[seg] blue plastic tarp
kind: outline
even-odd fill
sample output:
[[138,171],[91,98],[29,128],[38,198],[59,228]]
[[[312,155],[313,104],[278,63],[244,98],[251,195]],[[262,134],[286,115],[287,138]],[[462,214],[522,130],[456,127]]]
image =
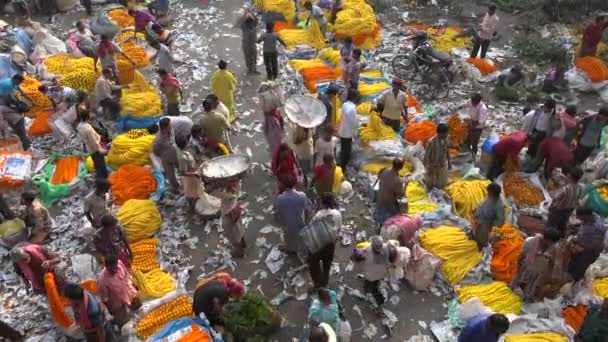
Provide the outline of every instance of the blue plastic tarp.
[[32,51],[32,42],[31,40],[25,31],[19,29],[15,31],[14,36],[17,43],[24,51],[28,56],[29,58],[29,55]]
[[154,170],[153,173],[153,177],[155,178],[156,184],[156,191],[151,194],[150,197],[151,200],[157,201],[159,200],[166,189],[165,178],[162,172],[158,170]]
[[209,326],[208,322],[204,321],[198,317],[193,319],[191,318],[184,318],[172,321],[166,324],[164,328],[159,332],[150,338],[149,337],[148,341],[155,342],[161,341],[163,339],[180,330],[188,327],[194,324],[199,325],[202,329],[207,331],[212,338],[212,342],[223,342],[223,339],[219,338],[213,338],[211,333],[209,331]]
[[118,120],[118,129],[120,133],[125,132],[132,129],[137,129],[146,128],[151,126],[159,121],[163,114],[156,116],[141,118],[134,117],[129,114],[125,116],[121,116]]

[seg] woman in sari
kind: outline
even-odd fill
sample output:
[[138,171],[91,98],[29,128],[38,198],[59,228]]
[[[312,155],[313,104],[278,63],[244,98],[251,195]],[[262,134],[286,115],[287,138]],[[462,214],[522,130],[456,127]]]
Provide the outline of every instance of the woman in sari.
[[513,281],[511,287],[514,289],[520,287],[523,293],[523,298],[525,302],[538,301],[542,301],[543,298],[552,298],[558,294],[561,287],[570,280],[567,271],[569,253],[566,241],[560,239],[561,233],[554,229],[546,229],[543,235],[538,234],[535,236],[527,238],[522,248],[520,267],[518,275]]
[[229,122],[234,122],[236,118],[236,113],[234,99],[234,93],[238,84],[236,77],[227,69],[228,63],[222,60],[218,64],[219,70],[212,76],[211,83],[211,93],[217,96],[222,103],[228,108],[230,115]]
[[185,197],[191,211],[194,212],[196,203],[200,196],[201,180],[198,172],[198,166],[192,153],[186,150],[189,140],[190,139],[181,139],[176,140],[177,150],[177,156],[178,170],[180,173]]
[[48,272],[54,273],[57,284],[60,288],[65,280],[62,276],[58,274],[56,266],[60,263],[61,259],[58,255],[43,245],[27,243],[23,245],[15,247],[11,252],[15,270],[32,289],[36,293],[46,295],[46,291],[44,283],[44,274]]
[[273,173],[277,179],[278,183],[278,190],[280,194],[285,190],[286,186],[283,184],[283,180],[289,177],[292,177],[292,179],[298,179],[298,167],[296,158],[294,153],[289,146],[285,143],[281,143],[275,151],[273,155],[271,166]]
[[129,270],[131,265],[132,253],[124,232],[117,219],[112,214],[106,214],[101,219],[101,223],[102,227],[96,232],[94,239],[94,245],[96,250],[104,260],[110,255],[116,255],[125,267]]
[[276,150],[280,143],[284,141],[285,137],[284,128],[284,122],[279,107],[282,106],[281,91],[278,83],[274,81],[266,81],[259,86],[258,91],[260,102],[264,114],[263,131],[269,147],[271,154]]

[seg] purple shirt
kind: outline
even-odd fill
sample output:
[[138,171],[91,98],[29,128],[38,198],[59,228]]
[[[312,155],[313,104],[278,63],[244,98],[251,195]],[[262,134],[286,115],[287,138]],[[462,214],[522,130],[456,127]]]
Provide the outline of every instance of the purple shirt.
[[155,18],[148,12],[143,10],[136,10],[134,15],[135,25],[137,27],[145,27],[150,21],[154,22]]
[[476,316],[468,320],[468,321],[465,327],[462,331],[458,339],[458,342],[497,342],[499,338],[494,331],[491,330],[488,323],[489,315],[483,315],[479,316]]

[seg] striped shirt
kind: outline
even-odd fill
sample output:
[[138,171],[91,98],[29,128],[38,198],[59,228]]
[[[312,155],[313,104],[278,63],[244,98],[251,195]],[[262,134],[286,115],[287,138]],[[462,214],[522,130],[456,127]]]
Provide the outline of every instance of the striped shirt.
[[594,215],[593,222],[587,223],[583,223],[579,229],[576,235],[576,242],[581,245],[587,250],[592,251],[601,251],[603,247],[603,242],[606,232],[606,227],[603,223],[601,218],[595,214]]
[[425,152],[424,159],[424,165],[427,167],[444,167],[447,163],[449,155],[448,139],[440,139],[437,135],[428,142]]
[[560,188],[556,193],[551,204],[551,208],[562,209],[573,209],[577,207],[580,198],[582,193],[582,189],[580,185],[576,184],[570,183]]

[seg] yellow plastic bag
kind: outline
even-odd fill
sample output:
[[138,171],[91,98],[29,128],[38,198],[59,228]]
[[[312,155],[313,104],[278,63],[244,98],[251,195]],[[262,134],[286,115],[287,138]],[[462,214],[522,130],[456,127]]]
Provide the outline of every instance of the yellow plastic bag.
[[427,230],[419,234],[419,238],[424,248],[442,259],[442,269],[448,281],[451,285],[456,285],[466,276],[471,269],[481,261],[482,257],[478,250],[477,244],[473,241],[469,240],[465,233],[461,228],[448,226],[441,226],[439,227]]
[[332,189],[332,193],[336,194],[340,191],[341,185],[344,177],[343,172],[341,167],[337,166],[335,168]]
[[508,287],[506,283],[498,281],[496,281],[486,284],[465,286],[455,289],[460,303],[464,303],[473,298],[476,297],[486,306],[490,308],[495,312],[505,314],[519,314],[523,305],[523,301]]

